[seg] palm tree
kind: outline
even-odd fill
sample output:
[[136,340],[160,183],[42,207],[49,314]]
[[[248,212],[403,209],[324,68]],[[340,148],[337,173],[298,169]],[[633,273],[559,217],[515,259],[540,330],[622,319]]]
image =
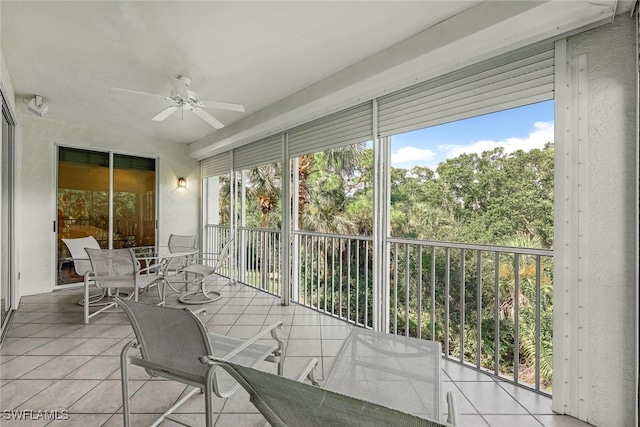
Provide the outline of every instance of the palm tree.
[[257,207],[261,214],[261,228],[268,228],[269,214],[277,205],[280,195],[281,170],[280,163],[274,163],[253,168],[249,170],[249,191],[257,198]]
[[[519,292],[516,296],[514,292],[515,268],[513,257],[504,257],[500,265],[500,314],[502,318],[513,320],[515,316],[515,307],[517,299],[520,315],[519,330],[514,332],[519,334],[519,352],[524,361],[524,366],[520,376],[523,381],[533,383],[535,376],[535,368],[539,369],[543,385],[550,387],[552,379],[553,365],[552,337],[553,295],[552,265],[545,265],[553,261],[545,257],[541,260],[540,283],[540,366],[535,367],[536,339],[536,277],[537,269],[535,256],[522,255],[519,259],[518,271],[519,285]],[[505,245],[513,247],[543,247],[540,238],[536,236],[518,235],[508,240]],[[513,363],[521,363],[515,359]]]
[[[298,207],[299,223],[301,227],[315,231],[344,232],[346,223],[343,212],[339,209],[344,204],[329,200],[320,187],[317,180],[313,184],[309,182],[314,175],[318,178],[323,174],[339,176],[342,180],[342,188],[335,190],[343,196],[346,190],[344,184],[352,178],[361,164],[365,147],[365,143],[358,143],[352,145],[341,147],[310,155],[301,156],[298,161]],[[309,208],[311,212],[304,212]],[[311,208],[311,204],[316,206]]]

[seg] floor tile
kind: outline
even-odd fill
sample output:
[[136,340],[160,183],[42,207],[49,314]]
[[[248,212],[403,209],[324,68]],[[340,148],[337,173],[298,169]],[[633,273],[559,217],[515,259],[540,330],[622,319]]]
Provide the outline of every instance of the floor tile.
[[[121,382],[117,380],[106,380],[99,384],[82,397],[68,409],[70,413],[114,413],[120,409],[122,405],[122,393]],[[129,381],[129,391],[130,395],[134,394],[144,383],[143,381]]]
[[313,339],[317,340],[321,339],[321,333],[320,328],[314,327],[302,326],[304,327],[293,328],[289,336],[290,339]]
[[96,338],[94,339],[86,340],[85,342],[65,352],[66,355],[98,355],[110,348],[114,346],[122,340],[115,338]]
[[[458,425],[455,427],[490,427],[486,422],[481,415],[460,415],[458,421]],[[446,421],[446,417],[442,420]],[[517,427],[516,425],[511,427]]]
[[476,382],[464,381],[466,382],[455,382],[461,392],[477,410],[481,414],[527,414],[526,410],[514,399],[495,382]]
[[175,381],[148,381],[131,396],[130,403],[131,413],[163,413],[175,404],[187,386]]
[[[22,404],[35,396],[43,390],[55,383],[55,380],[15,380],[5,385],[0,388],[0,394],[2,397],[2,410],[6,410],[17,409]],[[46,407],[33,407],[29,409],[43,409]]]
[[292,339],[288,341],[287,354],[289,356],[300,356],[319,357],[322,355],[322,351],[321,340],[308,340]]
[[514,384],[508,383],[503,381],[499,381],[498,384],[523,406],[531,414],[551,415],[554,413],[551,409],[552,402],[550,397],[544,396],[533,391],[527,390]]
[[48,427],[75,427],[98,426],[102,425],[111,418],[111,414],[78,414],[68,413],[68,419],[61,419],[53,421],[46,426]]
[[444,415],[448,413],[447,392],[451,392],[455,393],[457,401],[458,407],[458,413],[463,415],[470,414],[478,414],[478,412],[459,389],[454,382],[443,382],[441,386],[441,393],[440,397],[441,405],[441,411]]
[[66,410],[88,392],[101,382],[97,380],[58,380],[50,386],[23,403],[18,409],[53,409]]
[[65,353],[74,348],[86,342],[88,339],[80,338],[56,338],[51,341],[28,352],[27,355],[59,355]]
[[242,314],[236,321],[235,325],[262,325],[265,323],[266,315],[262,314]]
[[49,324],[27,323],[25,324],[17,324],[13,327],[10,328],[7,332],[7,337],[27,337],[34,333],[35,333],[43,329],[49,328],[50,326]]
[[97,356],[82,365],[65,376],[65,379],[77,379],[98,380],[102,380],[107,378],[120,368],[120,358],[117,356]]
[[54,358],[23,375],[21,378],[26,379],[57,379],[64,378],[67,374],[88,361],[93,357],[89,356],[66,356],[62,355]]
[[[150,426],[162,413],[156,414],[131,414],[131,426]],[[122,412],[113,415],[100,427],[122,427],[124,422]],[[173,423],[171,424],[165,424],[168,426],[177,426],[177,424]],[[166,425],[162,424],[163,427]]]
[[55,338],[62,337],[79,329],[83,326],[76,324],[58,323],[60,324],[54,324],[47,328],[41,330],[30,335],[32,337],[46,337]]
[[540,423],[531,415],[484,415],[483,417],[490,427],[511,427],[515,426],[522,427],[541,427]]
[[535,415],[535,418],[545,427],[585,427],[591,425],[572,417],[565,415],[560,415],[556,414],[554,415]]
[[49,342],[53,341],[53,338],[33,338],[30,337],[26,338],[22,338],[12,342],[5,342],[0,350],[0,354],[5,355],[22,355]]
[[22,377],[23,375],[56,358],[52,356],[21,356],[0,365],[0,378],[5,379],[14,379]]
[[450,378],[454,381],[494,381],[492,377],[477,371],[471,368],[466,367],[461,364],[451,361],[444,359],[442,361],[442,366],[444,370]]

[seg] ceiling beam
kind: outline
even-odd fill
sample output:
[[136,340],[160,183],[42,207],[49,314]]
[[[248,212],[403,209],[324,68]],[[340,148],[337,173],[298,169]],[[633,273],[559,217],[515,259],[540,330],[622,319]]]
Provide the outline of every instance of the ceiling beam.
[[596,4],[586,1],[494,1],[482,2],[407,39],[216,132],[190,144],[190,154],[199,160],[326,115],[478,62],[540,41],[564,35],[611,21],[615,13],[616,0],[607,0]]

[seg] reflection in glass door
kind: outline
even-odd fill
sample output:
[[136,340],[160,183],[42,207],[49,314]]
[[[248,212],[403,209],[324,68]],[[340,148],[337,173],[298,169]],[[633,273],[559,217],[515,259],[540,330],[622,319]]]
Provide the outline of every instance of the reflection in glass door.
[[15,283],[13,272],[13,166],[13,135],[14,123],[9,113],[3,94],[0,94],[2,105],[2,146],[0,154],[0,185],[1,199],[0,222],[0,316],[0,336],[4,336],[10,312],[13,308],[12,302]]
[[73,260],[62,238],[71,238],[94,237],[102,248],[117,248],[155,245],[156,206],[155,202],[156,174],[156,160],[152,159],[71,148],[58,147],[58,192],[57,196],[58,264],[58,286],[83,281],[82,276],[75,271]]

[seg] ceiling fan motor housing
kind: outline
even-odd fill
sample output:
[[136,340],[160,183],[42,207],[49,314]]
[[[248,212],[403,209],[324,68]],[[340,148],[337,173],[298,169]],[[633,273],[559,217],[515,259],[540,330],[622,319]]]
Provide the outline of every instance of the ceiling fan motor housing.
[[183,98],[176,90],[172,90],[171,93],[171,99],[175,102],[181,104],[185,103],[194,104],[198,105],[198,95],[194,92],[190,90],[187,90],[188,95],[187,99]]

